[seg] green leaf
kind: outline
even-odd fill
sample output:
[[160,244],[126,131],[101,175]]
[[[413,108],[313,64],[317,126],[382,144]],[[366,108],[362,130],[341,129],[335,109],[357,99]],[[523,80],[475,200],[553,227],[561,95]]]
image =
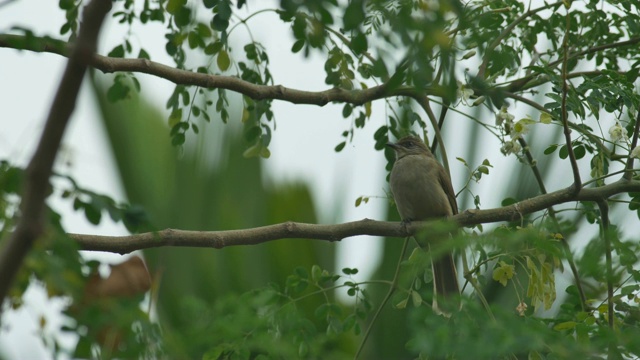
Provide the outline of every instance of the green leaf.
[[396,308],[399,309],[405,309],[407,305],[409,299],[407,298],[403,300],[395,305]]
[[351,42],[352,46],[352,50],[357,54],[361,54],[366,52],[368,48],[368,44],[366,36],[362,33],[358,33],[352,40]]
[[174,16],[174,20],[176,25],[179,27],[183,27],[188,26],[191,20],[191,9],[182,6]]
[[90,223],[94,225],[98,225],[100,223],[101,219],[101,211],[99,208],[92,205],[88,205],[84,207],[85,215],[85,216]]
[[74,5],[74,0],[60,0],[59,3],[59,8],[63,10],[68,10],[72,8],[75,4]]
[[173,15],[174,15],[179,11],[182,6],[186,5],[186,0],[169,0],[167,3],[166,8],[167,12],[168,12]]
[[578,145],[572,150],[574,150],[574,154],[576,159],[580,159],[584,157],[586,153],[586,150],[584,146],[582,145]]
[[553,329],[559,331],[565,330],[569,330],[575,328],[578,323],[574,321],[567,321],[565,322],[560,323],[556,325],[555,325]]
[[340,143],[334,148],[335,152],[339,152],[343,150],[346,145],[346,142],[344,141]]
[[352,30],[360,26],[360,24],[364,21],[365,17],[364,9],[362,0],[353,0],[349,2],[349,3],[344,13],[343,21],[345,30]]
[[138,56],[138,58],[141,58],[149,60],[150,59],[150,55],[143,49],[140,49]]
[[562,159],[566,159],[568,156],[568,151],[566,145],[563,145],[560,149],[559,153],[559,157]]
[[230,64],[230,60],[229,55],[226,50],[221,50],[218,55],[217,58],[217,63],[218,67],[221,71],[225,71],[229,68]]
[[172,145],[175,146],[179,146],[185,143],[185,137],[184,133],[178,133],[172,137]]
[[120,58],[124,57],[125,53],[123,45],[118,45],[112,50],[108,53],[108,55],[109,57]]
[[547,155],[548,155],[552,153],[556,150],[558,146],[557,144],[552,144],[554,145],[551,145],[544,150],[544,154]]
[[297,53],[298,52],[304,47],[305,43],[305,39],[300,39],[295,42],[294,43],[291,49],[292,54],[293,53]]
[[422,303],[423,301],[421,295],[416,291],[411,291],[411,296],[414,307],[419,307]]

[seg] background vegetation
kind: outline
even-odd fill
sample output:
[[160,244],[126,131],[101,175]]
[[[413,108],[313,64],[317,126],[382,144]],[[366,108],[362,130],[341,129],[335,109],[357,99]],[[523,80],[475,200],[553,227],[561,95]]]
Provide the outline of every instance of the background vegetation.
[[[619,358],[640,356],[638,337],[638,227],[640,183],[633,159],[638,157],[638,90],[640,23],[637,4],[630,1],[519,2],[515,1],[282,1],[271,8],[249,2],[217,0],[94,1],[59,1],[65,20],[58,35],[36,34],[28,28],[14,28],[0,35],[2,51],[23,50],[58,54],[70,58],[33,160],[24,169],[6,158],[0,165],[1,213],[0,294],[5,300],[3,311],[22,306],[28,284],[43,283],[50,297],[66,298],[68,323],[61,330],[79,337],[75,349],[65,349],[53,339],[43,336],[53,355],[68,353],[73,357],[262,358]],[[461,213],[453,219],[467,229],[433,251],[456,250],[463,293],[463,307],[446,318],[431,311],[430,257],[404,236],[429,237],[452,228],[447,222],[402,226],[390,201],[387,222],[366,221],[326,227],[318,224],[317,206],[307,184],[264,178],[263,169],[271,154],[272,139],[278,137],[276,101],[339,107],[345,122],[333,150],[343,152],[364,129],[376,129],[369,145],[392,166],[392,153],[383,145],[412,131],[424,137],[455,176]],[[128,202],[121,203],[51,168],[87,67]],[[270,69],[273,50],[261,45],[252,23],[268,14],[275,24],[289,27],[291,36],[285,39],[294,62],[321,56],[326,90],[314,91],[302,77],[297,84],[278,85]],[[335,271],[335,246],[329,242],[361,234],[386,236],[381,263],[370,279],[359,279],[356,267]],[[49,196],[66,199],[94,225],[109,217],[124,224],[134,236],[117,238],[67,233],[58,214],[43,201]],[[146,266],[136,258],[111,267],[109,276],[99,276],[100,262],[83,258],[79,250],[126,252],[143,249]],[[176,84],[164,110],[150,105],[139,78],[148,74]],[[134,29],[160,25],[171,65],[155,62]],[[91,56],[104,15],[110,26],[123,26],[127,35],[104,55]],[[486,179],[497,170],[508,173],[508,185],[501,189]],[[356,199],[336,199],[364,206],[381,194],[366,194]],[[488,210],[483,204],[499,202],[502,206]],[[250,35],[243,39],[233,36],[241,30]],[[256,228],[286,222],[282,227]]]

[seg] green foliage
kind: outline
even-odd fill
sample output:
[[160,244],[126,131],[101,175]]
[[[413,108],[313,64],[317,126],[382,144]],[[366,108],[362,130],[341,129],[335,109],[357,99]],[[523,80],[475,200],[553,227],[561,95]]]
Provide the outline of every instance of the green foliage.
[[[67,235],[61,223],[61,216],[47,207],[46,215],[47,219],[45,233],[28,254],[9,294],[8,305],[15,310],[22,307],[24,294],[30,284],[37,283],[44,287],[49,298],[64,298],[68,305],[64,313],[67,325],[58,330],[80,336],[73,353],[73,357],[136,357],[157,355],[162,352],[158,325],[151,322],[147,313],[139,309],[143,295],[133,298],[105,297],[99,301],[87,301],[87,286],[97,271],[98,263],[85,260],[80,254],[78,244]],[[125,204],[119,204],[109,197],[81,188],[71,177],[55,175],[55,180],[62,180],[65,184],[55,181],[52,190],[62,198],[73,202],[73,209],[83,211],[88,221],[93,224],[100,223],[103,212],[107,212],[113,221],[122,222],[132,233],[149,227],[145,212],[139,208]],[[15,225],[18,212],[19,197],[24,175],[24,169],[13,166],[6,161],[0,161],[0,238],[4,241]],[[39,320],[43,338],[53,351],[60,353],[63,349],[56,336],[50,336],[43,331],[48,320],[43,314]]]

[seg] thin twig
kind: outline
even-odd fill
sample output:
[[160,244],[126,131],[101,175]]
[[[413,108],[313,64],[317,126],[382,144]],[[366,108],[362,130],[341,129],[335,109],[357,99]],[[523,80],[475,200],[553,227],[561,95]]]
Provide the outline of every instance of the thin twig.
[[[441,130],[444,124],[447,112],[449,108],[449,102],[443,98],[443,102],[441,106],[440,114],[437,126],[439,130]],[[431,146],[431,152],[434,153],[439,143],[437,138],[434,138],[433,143]]]
[[[638,144],[638,140],[640,129],[640,111],[638,111],[631,144],[630,150],[633,151]],[[627,180],[631,180],[634,172],[633,169],[634,158],[629,154],[625,168],[625,172],[623,178]]]
[[489,45],[485,51],[485,56],[477,74],[478,77],[483,78],[489,61],[490,54],[496,47],[502,43],[502,42],[515,27],[527,18],[539,12],[553,7],[562,5],[564,3],[561,1],[554,3],[545,5],[539,8],[534,9],[526,12],[516,19],[506,27],[504,29],[499,36],[495,38],[493,42]]
[[439,147],[441,151],[442,162],[445,169],[450,176],[450,171],[448,159],[446,150],[436,118],[434,113],[430,105],[430,99],[425,95],[419,96],[413,97],[423,109],[426,113],[431,123],[435,133],[434,142],[438,142],[440,145]]
[[396,268],[392,283],[386,295],[377,309],[366,331],[355,355],[353,359],[357,359],[361,353],[368,338],[372,330],[374,325],[382,310],[393,294],[397,288],[398,284],[398,280],[402,262],[408,246],[409,241],[409,237],[406,237],[403,244]]
[[568,154],[572,169],[574,182],[573,184],[573,188],[576,193],[579,192],[582,185],[578,166],[575,154],[573,149],[570,131],[568,124],[567,99],[568,91],[569,91],[567,75],[568,59],[568,51],[569,53],[568,41],[570,29],[570,15],[567,9],[565,35],[563,41],[563,52],[562,75],[562,87],[561,110],[561,117]]
[[612,251],[611,240],[609,232],[609,210],[608,203],[603,198],[597,202],[600,212],[602,227],[602,234],[605,246],[606,275],[607,287],[607,305],[608,321],[609,327],[613,329],[614,325],[613,288],[613,278],[612,255]]

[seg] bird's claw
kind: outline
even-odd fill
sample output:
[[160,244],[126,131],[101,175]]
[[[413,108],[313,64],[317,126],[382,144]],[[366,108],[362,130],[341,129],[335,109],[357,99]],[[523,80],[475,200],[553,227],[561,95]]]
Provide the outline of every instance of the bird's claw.
[[401,223],[402,223],[402,229],[405,234],[409,233],[408,232],[408,228],[410,225],[412,221],[412,219],[408,218],[410,219],[403,219]]

